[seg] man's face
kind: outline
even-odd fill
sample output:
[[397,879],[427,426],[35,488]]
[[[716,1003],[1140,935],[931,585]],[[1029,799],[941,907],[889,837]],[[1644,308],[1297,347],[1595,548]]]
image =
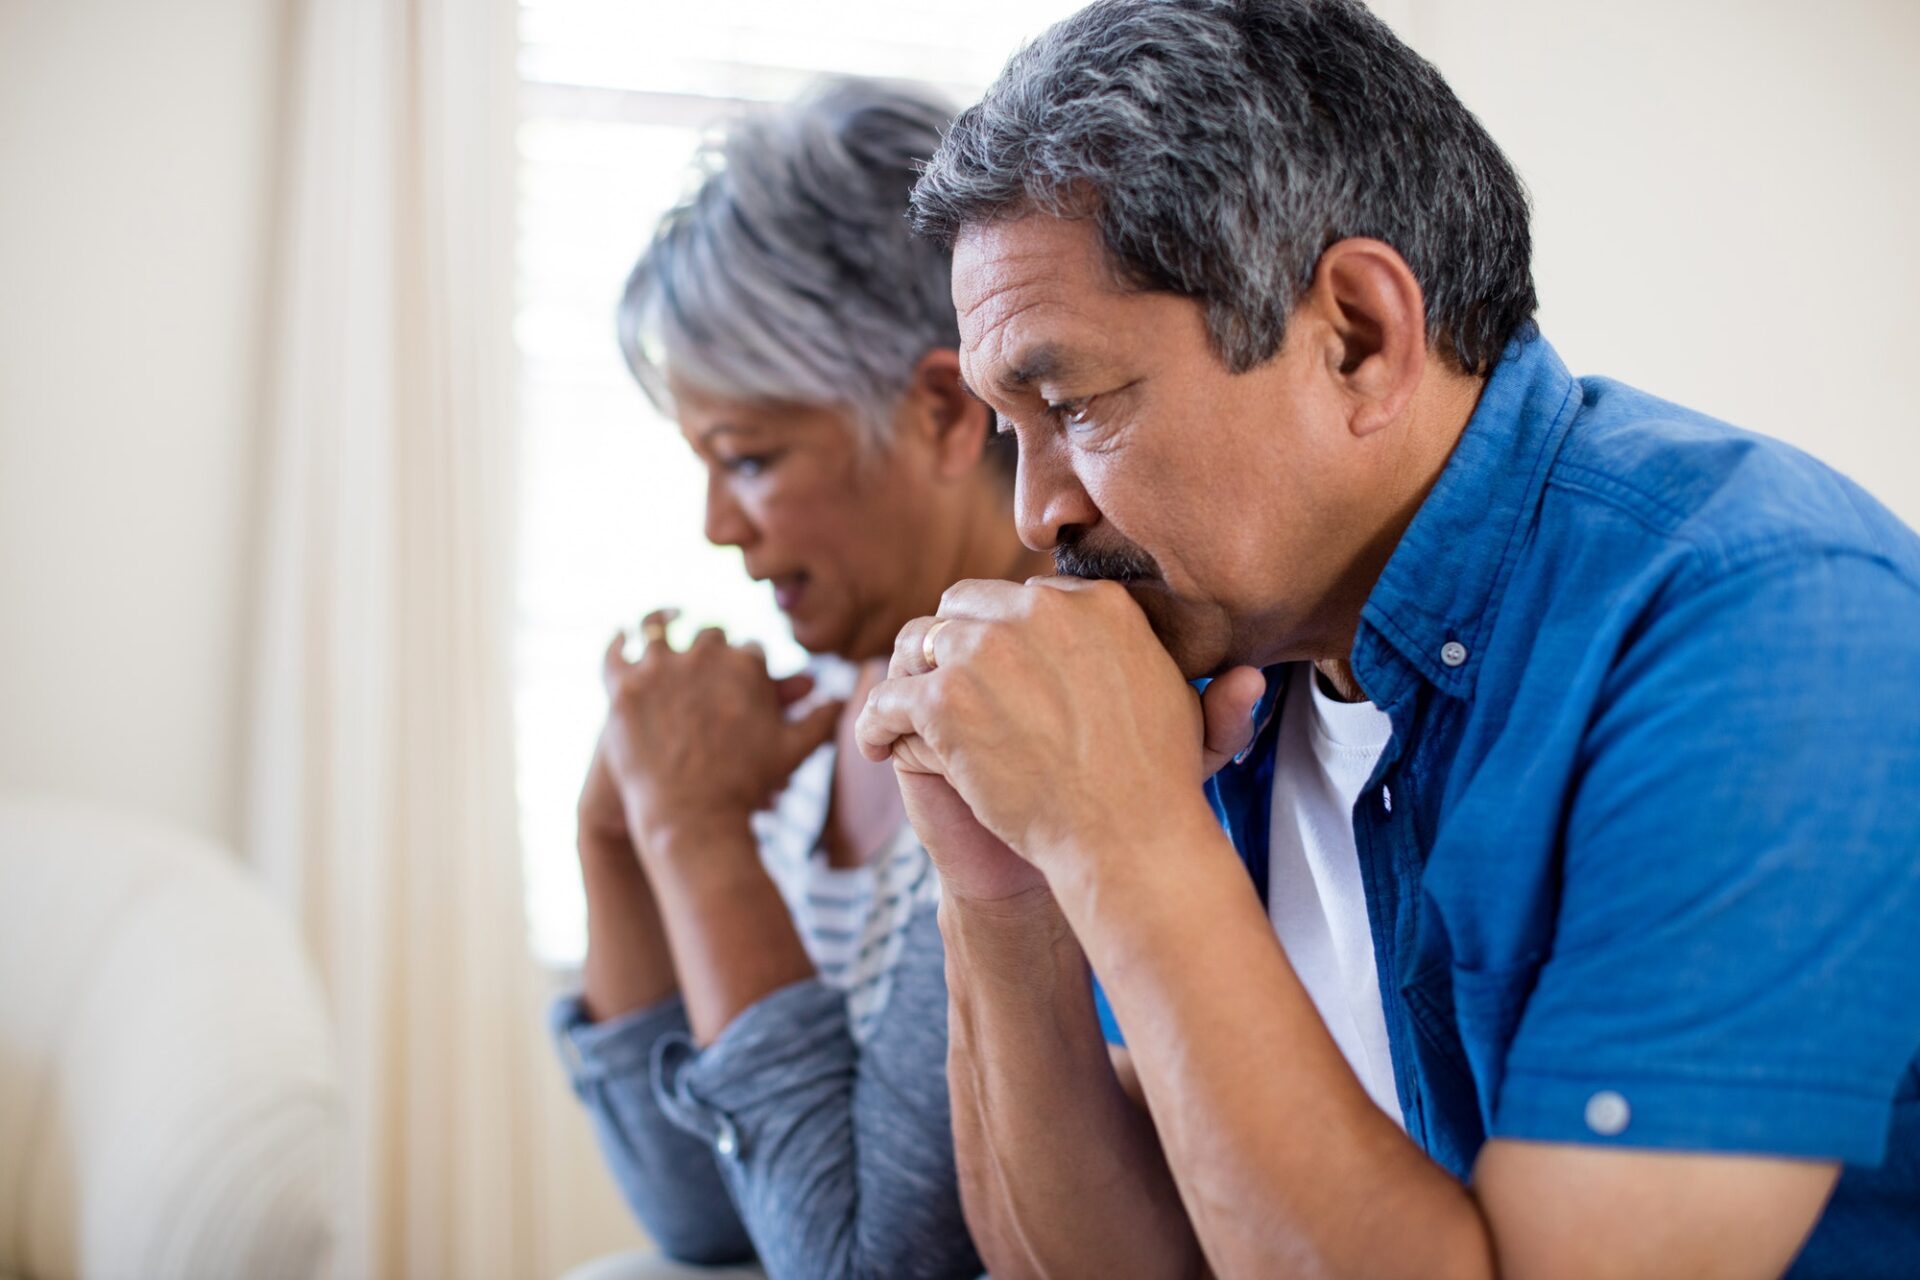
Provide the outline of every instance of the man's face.
[[1124,580],[1183,673],[1191,678],[1231,665],[1316,656],[1327,640],[1327,601],[1354,555],[1354,512],[1366,482],[1337,383],[1337,350],[1307,312],[1295,313],[1282,352],[1250,372],[1232,375],[1210,347],[1200,304],[1175,295],[1128,290],[1113,280],[1092,222],[1036,215],[968,228],[955,245],[953,278],[965,383],[996,410],[1000,430],[1016,430],[1019,456],[1016,514],[1022,539],[1032,548],[1053,551],[1062,571]]

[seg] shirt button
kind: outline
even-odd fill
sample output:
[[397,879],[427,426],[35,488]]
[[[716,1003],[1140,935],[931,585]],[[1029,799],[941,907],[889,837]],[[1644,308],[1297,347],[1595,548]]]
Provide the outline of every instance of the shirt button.
[[1593,1132],[1602,1136],[1616,1136],[1627,1128],[1631,1118],[1631,1111],[1627,1100],[1618,1092],[1607,1090],[1598,1092],[1590,1097],[1585,1107],[1585,1119],[1588,1126]]
[[722,1117],[718,1122],[714,1146],[720,1156],[731,1159],[737,1154],[739,1145],[737,1130],[730,1120]]
[[1462,665],[1467,661],[1469,654],[1467,648],[1461,643],[1457,641],[1449,641],[1443,645],[1440,651],[1441,660],[1447,667],[1456,668]]

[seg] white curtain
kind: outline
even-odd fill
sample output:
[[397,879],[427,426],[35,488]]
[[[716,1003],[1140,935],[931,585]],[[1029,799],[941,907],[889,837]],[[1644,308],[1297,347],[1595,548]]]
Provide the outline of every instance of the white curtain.
[[512,213],[515,104],[514,0],[294,0],[290,14],[289,115],[284,132],[269,447],[249,789],[249,849],[304,923],[336,1020],[352,1123],[335,1275],[345,1280],[479,1280],[536,1275],[541,1252],[534,1094],[541,1038],[522,912],[512,784],[509,651],[512,598]]

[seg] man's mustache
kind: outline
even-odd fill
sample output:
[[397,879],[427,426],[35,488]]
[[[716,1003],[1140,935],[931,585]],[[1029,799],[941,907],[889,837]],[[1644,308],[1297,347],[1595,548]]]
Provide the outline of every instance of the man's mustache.
[[1103,579],[1124,582],[1159,579],[1161,575],[1156,560],[1142,549],[1128,544],[1112,547],[1092,547],[1079,544],[1061,544],[1053,552],[1057,574],[1089,579]]

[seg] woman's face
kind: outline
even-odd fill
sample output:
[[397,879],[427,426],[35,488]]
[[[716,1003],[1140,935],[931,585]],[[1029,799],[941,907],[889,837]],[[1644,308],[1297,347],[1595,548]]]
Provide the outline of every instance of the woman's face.
[[855,660],[885,655],[904,622],[933,610],[945,585],[942,529],[929,452],[912,431],[900,432],[885,455],[863,456],[854,418],[843,410],[732,399],[675,384],[672,389],[682,432],[707,469],[705,535],[713,544],[740,547],[748,574],[770,583],[797,641],[810,652],[836,654]]

